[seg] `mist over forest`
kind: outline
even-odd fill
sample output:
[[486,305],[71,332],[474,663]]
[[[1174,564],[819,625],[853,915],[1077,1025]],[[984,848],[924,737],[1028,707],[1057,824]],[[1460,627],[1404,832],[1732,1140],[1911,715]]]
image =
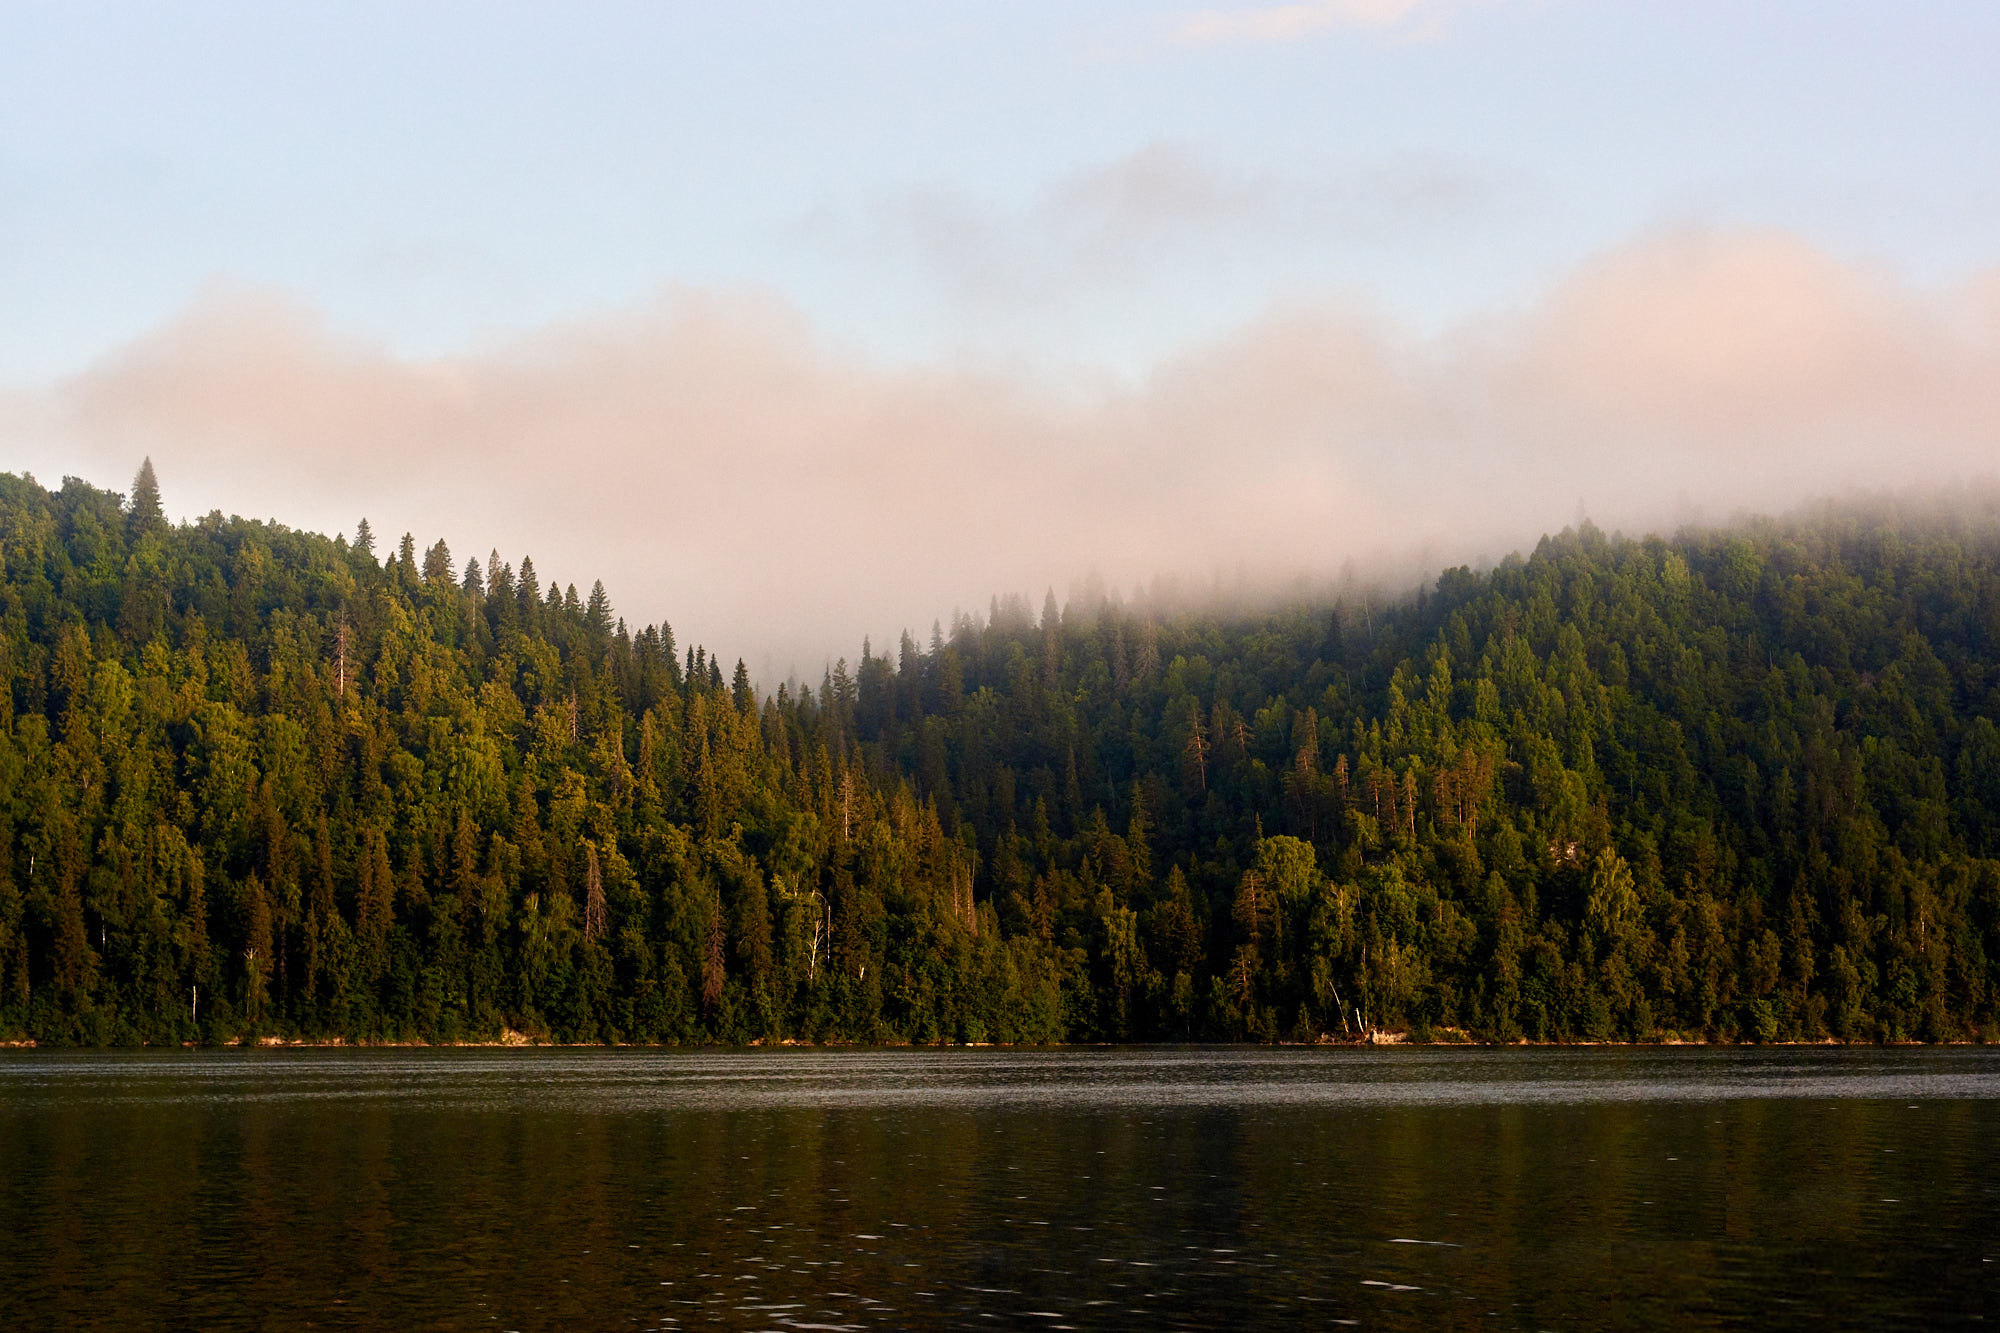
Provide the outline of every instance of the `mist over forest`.
[[1588,259],[1526,301],[1427,332],[1340,291],[1303,296],[1132,371],[1108,371],[1083,358],[1034,362],[970,354],[897,359],[860,352],[771,292],[671,288],[631,305],[430,359],[393,354],[280,290],[214,285],[178,316],[47,385],[0,394],[0,421],[26,470],[115,482],[149,454],[167,476],[166,512],[190,520],[215,508],[335,533],[368,514],[383,532],[436,533],[461,555],[532,553],[545,577],[615,587],[627,616],[735,646],[760,680],[813,675],[860,640],[988,609],[992,592],[1063,596],[1094,578],[1127,594],[1162,579],[1191,588],[1257,591],[1354,575],[1403,590],[1447,567],[1490,564],[1582,518],[1633,535],[1787,509],[1816,495],[1991,480],[2000,422],[2000,290],[1990,273],[1928,286],[1838,258],[1784,231],[1685,229],[1636,239]]

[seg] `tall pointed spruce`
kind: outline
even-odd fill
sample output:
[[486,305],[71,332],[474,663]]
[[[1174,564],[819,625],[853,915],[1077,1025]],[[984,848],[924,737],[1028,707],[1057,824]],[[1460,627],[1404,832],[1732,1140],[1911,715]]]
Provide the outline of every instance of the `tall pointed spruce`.
[[165,523],[156,474],[149,455],[143,461],[133,481],[128,506],[127,522],[129,535],[134,540],[147,533],[164,529]]

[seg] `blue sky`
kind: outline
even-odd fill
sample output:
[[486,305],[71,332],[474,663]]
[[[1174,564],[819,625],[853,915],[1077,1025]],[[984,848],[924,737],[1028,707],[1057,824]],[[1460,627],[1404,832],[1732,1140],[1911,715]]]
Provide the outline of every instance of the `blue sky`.
[[1422,326],[1521,303],[1582,258],[1650,230],[1687,224],[1783,226],[1832,251],[1931,283],[1991,264],[2000,227],[2000,7],[1987,4],[1620,4],[1596,0],[1287,7],[1306,19],[1289,38],[1189,41],[1201,5],[1013,2],[953,4],[5,4],[0,13],[0,381],[20,385],[71,371],[176,313],[213,281],[280,288],[324,311],[335,326],[408,354],[435,354],[635,301],[666,284],[773,289],[825,331],[893,358],[987,355],[1130,369],[1300,295],[1349,292]]
[[1393,579],[1500,555],[1583,513],[1633,531],[1786,506],[1828,491],[1991,479],[2000,403],[2000,5],[1502,0],[1296,0],[1292,3],[62,4],[0,0],[0,467],[120,486],[150,453],[172,512],[238,511],[332,532],[358,519],[607,586],[622,611],[747,651],[765,679],[989,599],[1098,577],[1126,590],[1159,577],[1248,585],[1357,567]]

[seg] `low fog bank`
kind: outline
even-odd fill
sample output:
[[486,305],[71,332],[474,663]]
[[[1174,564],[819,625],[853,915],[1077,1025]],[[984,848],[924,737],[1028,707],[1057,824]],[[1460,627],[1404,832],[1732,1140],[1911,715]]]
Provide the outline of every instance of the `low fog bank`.
[[450,360],[410,362],[340,336],[281,294],[217,289],[175,320],[69,380],[0,398],[5,467],[123,487],[144,454],[155,458],[170,513],[241,512],[332,533],[366,515],[386,546],[407,529],[423,548],[442,535],[457,559],[532,555],[545,580],[605,583],[620,614],[748,659],[760,678],[809,677],[871,635],[879,649],[962,610],[983,615],[993,588],[1073,595],[1092,581],[1122,594],[1265,598],[1348,581],[1403,589],[1447,566],[1489,563],[1587,515],[1603,529],[1639,533],[1787,508],[1814,494],[1958,484],[1992,475],[2000,431],[2000,271],[1931,291],[1840,262],[1783,233],[1683,233],[1638,242],[1586,265],[1529,307],[1423,338],[1338,297],[1288,307],[1127,382],[1079,371],[1063,381],[987,366],[883,367],[832,346],[778,299],[753,293],[667,292],[643,307],[542,331]]
[[[1215,575],[1207,579],[1161,576],[1126,592],[1090,577],[1036,597],[1021,592],[993,596],[982,614],[968,616],[976,626],[998,621],[1020,627],[1039,626],[1047,613],[1045,597],[1053,596],[1064,621],[1108,613],[1127,619],[1167,622],[1183,617],[1245,620],[1276,613],[1338,611],[1343,625],[1366,628],[1370,616],[1398,607],[1433,589],[1448,570],[1465,569],[1480,577],[1500,566],[1530,559],[1544,541],[1566,542],[1588,532],[1609,543],[1656,540],[1701,543],[1740,534],[1773,537],[1794,533],[1806,544],[1851,533],[1953,536],[2000,544],[2000,480],[1988,478],[1962,482],[1848,490],[1816,495],[1778,510],[1741,509],[1711,518],[1698,513],[1683,523],[1632,530],[1605,527],[1583,512],[1574,522],[1533,535],[1509,547],[1444,560],[1435,549],[1414,549],[1347,562],[1337,574],[1294,572],[1281,577]],[[891,652],[879,635],[873,640],[877,656]],[[920,648],[928,643],[925,635],[912,633]]]

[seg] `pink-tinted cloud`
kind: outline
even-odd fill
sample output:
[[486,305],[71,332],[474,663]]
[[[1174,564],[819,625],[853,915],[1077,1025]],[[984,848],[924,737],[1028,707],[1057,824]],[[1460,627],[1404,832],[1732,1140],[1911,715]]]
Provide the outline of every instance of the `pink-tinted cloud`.
[[1299,0],[1293,3],[1242,8],[1213,8],[1186,14],[1173,26],[1173,39],[1180,45],[1199,47],[1244,42],[1288,42],[1338,29],[1429,34],[1436,31],[1451,5],[1440,0]]
[[2000,438],[2000,272],[1931,292],[1834,259],[1783,233],[1690,233],[1648,239],[1592,261],[1528,309],[1421,338],[1364,309],[1328,301],[1287,308],[1124,382],[1076,370],[1058,381],[973,367],[885,368],[827,343],[780,300],[754,294],[671,291],[636,309],[528,334],[500,347],[443,361],[406,361],[333,334],[312,313],[268,292],[215,291],[178,319],[70,380],[0,403],[12,464],[119,485],[149,452],[179,513],[221,507],[330,531],[368,515],[380,533],[448,538],[458,556],[531,553],[546,578],[605,582],[629,619],[659,619],[777,675],[886,636],[1002,592],[1065,588],[1090,570],[1123,587],[1161,574],[1251,579],[1334,572],[1350,559],[1384,570],[1497,556],[1588,510],[1601,524],[1631,529],[1670,523],[1696,504],[1712,519],[1853,487],[1942,483],[1990,475]]

